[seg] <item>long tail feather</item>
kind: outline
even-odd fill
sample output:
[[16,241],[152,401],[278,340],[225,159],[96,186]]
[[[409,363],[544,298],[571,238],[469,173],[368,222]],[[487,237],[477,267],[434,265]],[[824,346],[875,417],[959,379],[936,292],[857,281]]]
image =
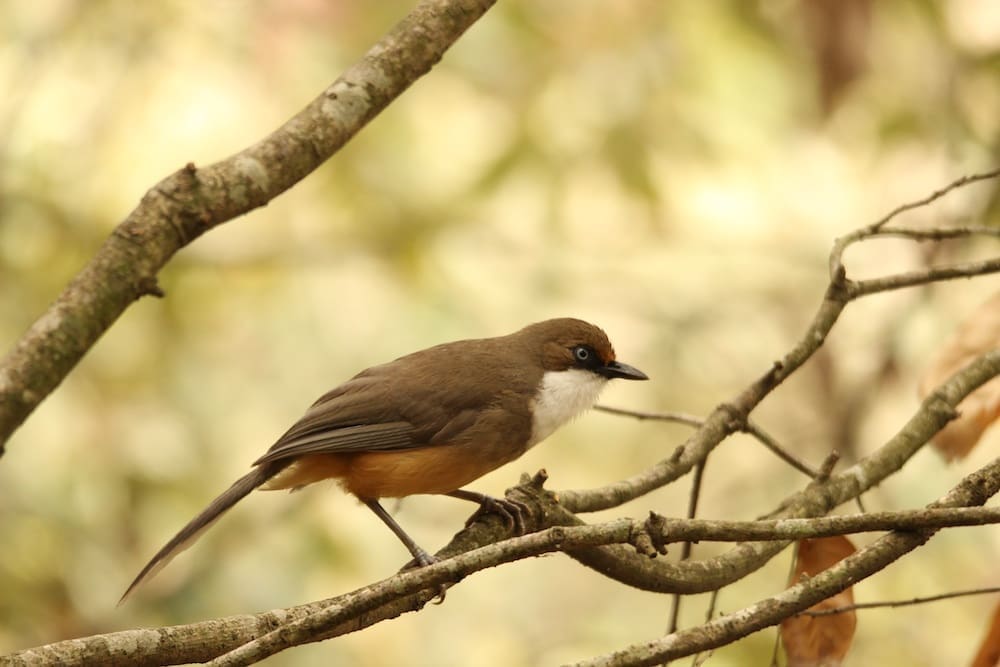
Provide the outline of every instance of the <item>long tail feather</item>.
[[221,515],[287,465],[287,461],[280,461],[265,465],[258,466],[249,473],[235,482],[187,524],[168,542],[160,549],[140,572],[122,596],[118,604],[122,604],[141,583],[153,576],[166,566],[175,556],[195,542]]

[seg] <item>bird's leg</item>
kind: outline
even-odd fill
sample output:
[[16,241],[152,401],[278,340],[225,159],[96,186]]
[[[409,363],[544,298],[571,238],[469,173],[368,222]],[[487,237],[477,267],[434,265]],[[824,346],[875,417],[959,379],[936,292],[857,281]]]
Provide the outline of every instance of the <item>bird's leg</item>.
[[461,489],[457,489],[444,495],[477,503],[481,508],[466,522],[466,526],[470,525],[482,515],[492,512],[500,515],[506,525],[518,535],[526,534],[525,514],[530,514],[530,507],[524,503],[505,498],[496,498],[482,493]]
[[375,499],[363,501],[390,529],[397,537],[408,549],[418,565],[423,566],[429,565],[438,561],[417,544],[379,503]]
[[[437,562],[436,558],[420,547],[376,500],[372,499],[363,501],[390,529],[407,548],[413,557],[416,564],[422,567]],[[441,604],[445,600],[448,584],[440,583],[437,587],[436,603]],[[407,569],[411,565],[407,564],[403,569]]]

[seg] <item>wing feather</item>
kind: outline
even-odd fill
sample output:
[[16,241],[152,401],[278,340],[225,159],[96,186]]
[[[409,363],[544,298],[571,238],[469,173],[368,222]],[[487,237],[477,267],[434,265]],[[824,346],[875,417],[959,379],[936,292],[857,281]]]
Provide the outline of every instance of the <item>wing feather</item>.
[[336,453],[347,453],[363,451],[382,451],[407,449],[417,446],[413,437],[415,430],[408,422],[390,422],[377,424],[368,424],[309,431],[291,438],[282,438],[263,456],[253,463],[256,466],[284,459],[295,458],[309,454]]

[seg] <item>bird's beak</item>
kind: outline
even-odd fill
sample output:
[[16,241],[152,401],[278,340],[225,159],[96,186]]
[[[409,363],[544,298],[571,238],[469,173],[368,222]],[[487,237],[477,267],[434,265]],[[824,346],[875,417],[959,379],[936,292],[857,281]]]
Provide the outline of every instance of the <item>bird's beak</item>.
[[649,380],[648,376],[641,371],[629,365],[616,361],[612,361],[607,364],[595,369],[597,373],[608,378],[618,378],[630,380]]

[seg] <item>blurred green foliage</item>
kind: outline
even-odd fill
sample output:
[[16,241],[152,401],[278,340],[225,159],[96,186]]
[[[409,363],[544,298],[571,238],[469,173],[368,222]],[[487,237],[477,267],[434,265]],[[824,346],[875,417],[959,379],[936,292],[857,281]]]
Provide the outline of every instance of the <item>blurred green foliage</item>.
[[[830,241],[899,204],[995,162],[1000,134],[1000,7],[988,0],[930,2],[715,1],[551,2],[501,2],[427,75],[318,172],[267,207],[215,230],[179,254],[161,275],[167,298],[136,303],[13,439],[0,466],[0,652],[85,634],[271,608],[338,594],[392,573],[407,556],[374,517],[332,488],[252,496],[122,609],[114,602],[140,566],[176,529],[249,465],[318,394],[364,367],[446,339],[502,334],[547,316],[576,315],[604,326],[623,359],[648,371],[654,382],[609,389],[608,404],[703,413],[764,371],[799,335],[823,292]],[[0,341],[7,350],[153,183],[183,164],[219,160],[261,137],[315,96],[408,10],[413,3],[303,0],[214,3],[40,0],[0,4]],[[562,558],[547,558],[475,576],[449,594],[447,604],[359,634],[278,656],[274,665],[395,665],[556,664],[658,635],[666,625],[667,599],[622,588]],[[837,445],[848,460],[878,446],[915,406],[915,379],[954,321],[998,284],[991,278],[875,297],[851,307],[821,356],[764,405],[758,420],[800,455],[816,462]],[[687,431],[590,414],[514,464],[482,480],[475,488],[498,494],[522,472],[547,467],[554,488],[596,486],[632,473],[672,452]],[[963,600],[860,617],[853,664],[954,664],[967,660],[991,601]],[[996,531],[949,531],[901,564],[856,588],[859,601],[995,584]],[[734,439],[711,458],[702,514],[750,519],[803,482],[749,440]],[[991,454],[986,444],[970,460],[948,469],[926,452],[868,499],[868,508],[904,508],[928,502]],[[447,499],[413,498],[400,507],[401,519],[425,547],[436,548],[461,525],[469,508]],[[926,248],[887,241],[851,253],[850,270],[870,275],[922,265]],[[911,220],[946,224],[969,215],[995,225],[992,185],[963,191]],[[781,558],[723,595],[720,608],[731,610],[784,586],[788,559]],[[773,639],[763,633],[717,653],[713,665],[765,664]],[[683,514],[687,492],[682,483],[625,507],[623,512]],[[937,260],[981,254],[976,243],[954,243],[936,251]],[[683,624],[699,623],[705,606],[699,596],[684,605]],[[721,549],[700,544],[697,558]]]

